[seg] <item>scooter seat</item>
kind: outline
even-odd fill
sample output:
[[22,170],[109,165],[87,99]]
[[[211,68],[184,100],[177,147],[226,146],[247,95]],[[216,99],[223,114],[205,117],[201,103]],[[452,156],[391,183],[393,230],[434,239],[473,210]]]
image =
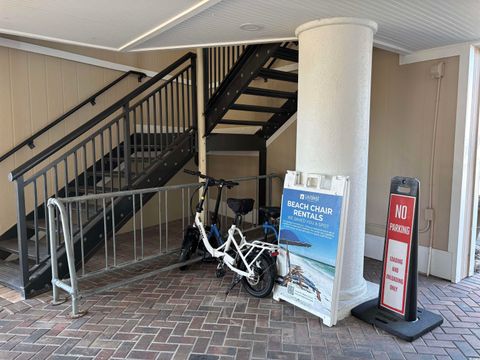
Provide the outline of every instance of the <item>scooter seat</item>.
[[254,204],[254,199],[248,198],[240,199],[232,198],[228,198],[227,200],[227,204],[230,209],[237,215],[245,215],[251,211],[252,211]]
[[264,218],[265,217],[271,218],[275,220],[279,218],[280,216],[280,207],[276,207],[272,206],[270,207],[262,207],[259,209],[261,217],[263,213]]

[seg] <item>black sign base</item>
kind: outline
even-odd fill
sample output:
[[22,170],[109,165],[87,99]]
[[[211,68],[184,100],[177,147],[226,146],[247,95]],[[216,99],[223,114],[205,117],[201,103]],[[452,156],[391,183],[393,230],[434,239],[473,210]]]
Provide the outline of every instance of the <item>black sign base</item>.
[[378,308],[379,299],[377,298],[359,305],[351,311],[352,315],[366,322],[384,330],[402,339],[410,342],[416,339],[437,327],[443,323],[443,318],[439,315],[420,308],[417,309],[417,320],[410,322],[391,315],[384,311]]

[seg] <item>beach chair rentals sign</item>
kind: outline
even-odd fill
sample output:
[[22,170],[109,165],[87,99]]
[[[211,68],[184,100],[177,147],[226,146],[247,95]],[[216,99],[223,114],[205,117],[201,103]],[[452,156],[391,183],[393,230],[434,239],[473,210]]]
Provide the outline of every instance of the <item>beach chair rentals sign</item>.
[[337,310],[341,273],[349,189],[349,177],[301,173],[294,171],[288,171],[285,179],[282,199],[279,238],[279,255],[277,259],[277,270],[279,278],[275,287],[273,296],[275,300],[284,300],[322,318],[325,325],[332,326],[337,322]]

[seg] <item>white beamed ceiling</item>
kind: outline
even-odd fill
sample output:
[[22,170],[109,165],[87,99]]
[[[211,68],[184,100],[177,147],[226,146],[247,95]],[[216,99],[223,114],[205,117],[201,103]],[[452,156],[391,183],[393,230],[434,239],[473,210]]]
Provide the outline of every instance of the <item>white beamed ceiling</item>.
[[[295,39],[294,29],[309,20],[340,16],[362,17],[376,21],[380,27],[374,39],[376,44],[403,53],[480,39],[480,0],[174,0],[12,0],[0,0],[0,33],[10,34],[68,43],[118,50],[131,51],[204,46],[219,44],[265,42]],[[254,23],[263,27],[260,31],[250,32],[238,29],[243,23]]]

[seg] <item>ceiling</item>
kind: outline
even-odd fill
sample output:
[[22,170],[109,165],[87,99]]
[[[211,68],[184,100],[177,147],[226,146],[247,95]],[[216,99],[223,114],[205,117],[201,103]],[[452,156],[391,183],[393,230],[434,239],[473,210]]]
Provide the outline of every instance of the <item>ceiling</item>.
[[[480,40],[480,0],[277,0],[80,0],[0,0],[0,33],[120,51],[135,51],[204,46],[223,44],[265,42],[291,40],[295,38],[294,32],[296,27],[311,20],[340,16],[364,17],[375,21],[380,25],[375,38],[375,45],[404,53],[462,42]],[[240,30],[242,24],[258,24],[260,29],[256,31]]]

